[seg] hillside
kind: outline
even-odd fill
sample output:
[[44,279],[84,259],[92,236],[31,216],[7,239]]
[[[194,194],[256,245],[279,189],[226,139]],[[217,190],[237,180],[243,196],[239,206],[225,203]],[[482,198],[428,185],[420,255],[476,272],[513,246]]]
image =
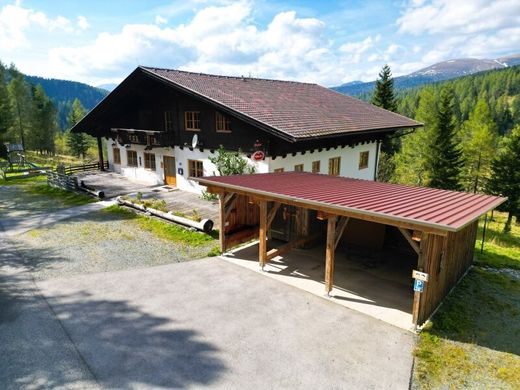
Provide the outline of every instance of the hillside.
[[106,96],[109,92],[103,89],[94,87],[79,82],[55,79],[48,79],[36,76],[24,76],[28,82],[34,85],[40,84],[43,88],[45,92],[54,103],[58,112],[59,124],[61,128],[66,128],[67,117],[74,99],[78,98],[86,109],[90,110]]
[[[501,69],[513,66],[520,65],[520,54],[519,54],[493,59],[476,59],[472,58],[454,59],[437,63],[407,75],[394,78],[394,85],[397,90],[417,87],[421,85],[433,83],[490,70]],[[356,96],[371,93],[374,88],[375,82],[366,82],[354,81],[335,87],[330,88],[345,94]]]

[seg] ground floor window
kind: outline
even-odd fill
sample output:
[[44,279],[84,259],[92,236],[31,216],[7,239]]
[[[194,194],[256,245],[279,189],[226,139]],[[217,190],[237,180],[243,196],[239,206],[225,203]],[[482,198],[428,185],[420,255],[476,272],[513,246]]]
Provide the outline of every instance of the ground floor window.
[[298,164],[294,166],[294,171],[297,172],[303,172],[304,168],[304,164]]
[[113,163],[116,164],[121,164],[121,160],[120,149],[118,148],[113,148]]
[[312,173],[320,173],[320,162],[319,160],[317,161],[313,161],[312,164]]
[[202,177],[204,176],[203,167],[203,162],[199,160],[188,160],[189,176],[192,177]]
[[137,157],[137,151],[127,150],[127,165],[131,167],[136,167],[138,166]]
[[360,171],[362,169],[368,168],[369,158],[369,151],[363,151],[365,152],[360,152],[359,157],[359,167]]
[[144,153],[144,167],[147,169],[154,170],[155,172],[156,168],[156,163],[155,154],[151,153]]
[[278,169],[274,169],[274,173],[280,173],[284,172],[284,168],[276,168]]
[[338,176],[340,173],[340,157],[333,157],[335,158],[330,158],[329,161],[328,174],[334,176]]

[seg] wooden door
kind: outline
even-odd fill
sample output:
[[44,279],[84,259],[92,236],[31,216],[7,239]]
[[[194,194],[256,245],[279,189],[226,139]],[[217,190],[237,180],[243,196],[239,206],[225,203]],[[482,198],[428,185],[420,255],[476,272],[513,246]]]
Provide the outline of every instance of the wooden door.
[[164,166],[165,184],[173,186],[176,186],[176,170],[175,157],[165,156],[163,158]]

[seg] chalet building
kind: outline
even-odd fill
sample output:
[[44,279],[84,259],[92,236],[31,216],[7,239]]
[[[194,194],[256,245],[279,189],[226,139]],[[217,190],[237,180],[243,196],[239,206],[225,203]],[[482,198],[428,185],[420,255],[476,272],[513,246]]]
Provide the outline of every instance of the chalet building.
[[220,76],[146,67],[138,67],[111,93],[73,128],[72,132],[83,132],[96,137],[101,151],[101,138],[107,139],[109,168],[130,178],[152,183],[173,185],[183,190],[199,192],[204,188],[191,178],[218,175],[216,168],[209,159],[221,145],[228,151],[241,151],[258,173],[302,171],[370,180],[375,180],[381,139],[399,130],[419,127],[419,123],[407,118],[315,84],[241,77]]

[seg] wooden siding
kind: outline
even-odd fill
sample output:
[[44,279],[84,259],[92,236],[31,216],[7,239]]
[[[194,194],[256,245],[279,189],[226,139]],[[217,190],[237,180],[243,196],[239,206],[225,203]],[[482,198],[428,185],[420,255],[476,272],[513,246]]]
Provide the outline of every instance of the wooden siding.
[[420,249],[425,251],[425,257],[424,272],[429,273],[429,281],[426,283],[424,292],[422,293],[417,324],[422,324],[427,320],[466,271],[472,263],[473,259],[475,242],[477,232],[478,220],[459,231],[454,233],[450,232],[446,237],[430,234],[425,246]]

